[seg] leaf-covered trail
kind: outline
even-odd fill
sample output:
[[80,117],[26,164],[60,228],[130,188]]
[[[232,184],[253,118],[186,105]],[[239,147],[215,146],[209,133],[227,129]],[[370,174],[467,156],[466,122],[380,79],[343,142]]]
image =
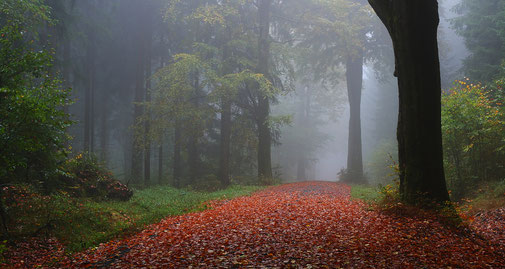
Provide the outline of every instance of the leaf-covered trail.
[[416,219],[409,217],[395,217],[374,211],[368,211],[362,202],[350,200],[350,188],[346,185],[324,182],[310,182],[290,184],[273,187],[250,196],[213,204],[213,209],[181,216],[168,218],[136,235],[123,240],[103,244],[97,248],[77,255],[59,265],[65,267],[100,267],[121,268],[142,267],[169,268],[190,267],[269,267],[317,268],[324,267],[377,267],[382,268],[403,267],[451,267],[462,268],[499,267],[505,264],[503,245],[489,244],[482,239],[460,235],[430,218]]

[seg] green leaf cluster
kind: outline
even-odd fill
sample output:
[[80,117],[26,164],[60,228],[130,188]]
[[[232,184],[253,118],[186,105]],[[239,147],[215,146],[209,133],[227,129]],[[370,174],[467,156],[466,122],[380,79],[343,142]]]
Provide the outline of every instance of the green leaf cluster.
[[505,170],[505,140],[503,136],[505,132],[505,110],[502,103],[492,98],[487,88],[477,84],[471,84],[466,80],[455,82],[455,86],[442,96],[442,123],[445,164],[449,187],[453,192],[454,198],[460,198],[480,182],[501,180]]
[[41,23],[49,21],[49,8],[37,0],[19,1],[6,0],[0,3],[0,78],[0,182],[4,183],[23,182],[42,182],[47,191],[50,187],[50,179],[55,177],[59,172],[59,165],[65,155],[64,148],[67,137],[65,130],[71,123],[62,108],[69,103],[68,96],[68,90],[60,87],[60,81],[51,74],[52,57],[50,53],[40,48],[44,45],[37,41],[36,29]]

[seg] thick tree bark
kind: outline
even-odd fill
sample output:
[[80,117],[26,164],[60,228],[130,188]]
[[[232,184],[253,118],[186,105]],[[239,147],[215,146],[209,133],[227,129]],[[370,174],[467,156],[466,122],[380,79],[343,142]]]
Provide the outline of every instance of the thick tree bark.
[[[259,179],[272,179],[271,154],[271,133],[268,121],[270,109],[270,105],[268,97],[265,95],[260,93],[258,103],[257,123],[258,127],[258,175]],[[258,53],[258,72],[269,78],[269,71],[268,69],[270,53],[270,37],[269,33],[270,27],[270,12],[272,0],[259,0],[258,12],[259,28]]]
[[348,55],[346,63],[346,73],[348,96],[350,108],[349,130],[348,141],[347,175],[350,182],[362,183],[364,180],[362,154],[361,118],[360,114],[361,110],[361,100],[363,76],[363,52],[361,49],[357,55]]
[[437,40],[437,30],[439,22],[438,9],[438,4],[436,0],[368,0],[387,28],[392,38],[395,52],[396,71],[399,87],[399,116],[397,133],[398,139],[400,174],[400,191],[402,199],[409,203],[425,203],[429,201],[443,202],[449,200],[443,166],[441,123],[441,93],[440,70]]

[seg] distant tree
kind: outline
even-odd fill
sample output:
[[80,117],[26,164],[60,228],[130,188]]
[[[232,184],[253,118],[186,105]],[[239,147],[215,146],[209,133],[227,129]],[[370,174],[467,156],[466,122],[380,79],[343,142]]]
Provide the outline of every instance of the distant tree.
[[374,20],[369,6],[362,1],[342,0],[335,1],[315,0],[308,3],[303,3],[302,6],[309,6],[312,11],[305,14],[305,10],[300,10],[304,19],[304,26],[298,28],[300,38],[302,38],[301,46],[309,47],[318,52],[314,54],[317,64],[318,72],[325,74],[327,69],[338,70],[341,66],[345,66],[345,75],[347,86],[347,93],[350,109],[347,168],[345,179],[356,182],[364,182],[362,153],[361,122],[361,99],[363,83],[363,68],[366,60],[370,60],[379,54],[377,48],[373,46],[376,34]]
[[462,0],[460,4],[456,6],[456,11],[461,15],[452,21],[454,27],[461,36],[465,39],[465,43],[471,54],[464,62],[464,74],[475,81],[486,83],[491,83],[494,79],[498,79],[502,69],[502,64],[505,59],[505,2],[501,0],[492,0],[482,1]]
[[400,193],[403,200],[409,203],[421,203],[429,201],[436,201],[441,202],[449,200],[445,179],[443,164],[441,122],[441,88],[437,38],[437,30],[439,22],[438,9],[438,4],[436,0],[368,0],[388,30],[392,39],[395,53],[395,74],[398,78],[400,110],[397,134],[398,138],[400,179]]

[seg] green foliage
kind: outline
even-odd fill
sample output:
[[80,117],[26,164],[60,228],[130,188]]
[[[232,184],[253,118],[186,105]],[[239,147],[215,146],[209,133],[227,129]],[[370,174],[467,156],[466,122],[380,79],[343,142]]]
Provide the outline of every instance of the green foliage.
[[42,183],[46,190],[50,189],[49,181],[57,176],[59,172],[58,166],[64,157],[64,144],[67,140],[65,130],[71,123],[62,108],[68,104],[68,90],[60,88],[60,81],[53,78],[50,72],[52,57],[48,52],[37,48],[37,35],[35,31],[37,26],[44,22],[48,22],[49,10],[41,1],[34,0],[24,1],[16,1],[8,0],[0,3],[0,70],[0,182],[19,182]]
[[147,225],[158,221],[167,216],[173,216],[206,209],[202,204],[207,201],[222,199],[230,199],[240,196],[247,195],[262,188],[255,186],[239,186],[235,185],[223,190],[208,193],[174,189],[170,187],[155,187],[137,191],[131,200],[127,202],[113,201],[99,201],[81,198],[77,199],[62,193],[45,196],[35,192],[27,186],[11,187],[4,190],[9,193],[5,198],[6,207],[11,216],[9,224],[10,229],[15,237],[45,234],[56,237],[66,245],[69,251],[79,251],[123,235],[140,230]]
[[494,101],[486,88],[480,85],[470,84],[466,81],[457,81],[452,89],[442,97],[442,123],[445,164],[448,186],[452,191],[452,195],[458,199],[469,192],[480,182],[502,180],[505,172],[505,140],[503,136],[505,129],[505,111],[503,105],[500,101]]

